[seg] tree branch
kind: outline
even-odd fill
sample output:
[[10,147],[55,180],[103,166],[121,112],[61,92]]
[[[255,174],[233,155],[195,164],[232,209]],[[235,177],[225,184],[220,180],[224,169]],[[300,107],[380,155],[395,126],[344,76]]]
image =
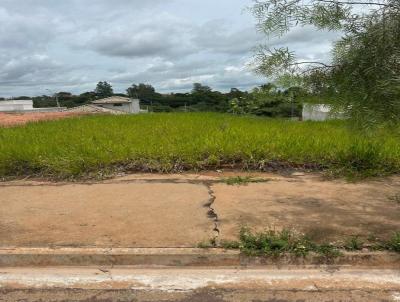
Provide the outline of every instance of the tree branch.
[[335,65],[329,65],[321,62],[311,61],[303,61],[301,62],[297,62],[290,64],[291,66],[296,65],[311,64],[315,64],[322,65],[324,67],[328,68],[335,67]]
[[314,0],[314,1],[327,3],[340,4],[358,5],[373,5],[389,7],[392,6],[389,4],[382,3],[376,2],[367,2],[349,1],[344,1],[336,0],[338,1],[332,0]]

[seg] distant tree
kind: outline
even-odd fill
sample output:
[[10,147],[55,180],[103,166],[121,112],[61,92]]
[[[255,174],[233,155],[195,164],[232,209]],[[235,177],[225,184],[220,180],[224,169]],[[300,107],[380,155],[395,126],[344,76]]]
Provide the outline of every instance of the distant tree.
[[203,85],[200,83],[194,83],[193,86],[192,92],[193,94],[198,93],[208,93],[212,91],[212,89],[208,86]]
[[28,96],[16,96],[18,97],[14,97],[14,99],[21,100],[29,100],[32,98]]
[[227,97],[228,95],[229,99],[240,98],[246,95],[246,92],[244,92],[236,88],[231,88],[230,92],[228,94],[227,92]]
[[266,84],[255,88],[249,93],[241,97],[231,99],[230,104],[230,109],[229,111],[235,114],[249,114],[272,117],[292,117],[299,116],[301,111],[301,104],[298,102],[297,97],[301,93],[301,89],[296,87],[292,87],[283,91],[278,90],[276,86],[272,84]]
[[113,90],[112,85],[105,81],[103,82],[99,82],[96,87],[95,92],[97,97],[100,98],[104,98],[113,96]]
[[155,89],[152,85],[148,84],[141,83],[137,85],[136,84],[132,84],[132,86],[127,89],[127,93],[129,97],[134,98],[147,99],[151,99],[158,95],[155,90]]

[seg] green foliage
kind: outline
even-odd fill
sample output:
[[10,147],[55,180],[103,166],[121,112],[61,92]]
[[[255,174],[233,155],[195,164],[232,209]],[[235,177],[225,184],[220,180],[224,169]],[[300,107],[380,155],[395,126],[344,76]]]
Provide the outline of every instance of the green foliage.
[[335,45],[333,62],[336,67],[328,72],[332,85],[337,89],[337,105],[345,109],[349,116],[354,120],[358,122],[359,126],[390,123],[397,124],[400,120],[400,12],[388,12],[383,15],[370,16],[363,26],[362,30],[358,30],[356,34],[349,35],[342,39]]
[[219,245],[221,247],[225,249],[239,249],[240,247],[240,242],[236,241],[230,241],[222,240]]
[[[343,34],[342,38],[335,44],[331,63],[327,63],[315,61],[299,61],[291,50],[284,47],[272,49],[266,45],[260,46],[255,57],[255,71],[269,77],[296,76],[304,78],[303,85],[311,92],[331,101],[330,103],[336,105],[336,110],[344,111],[359,128],[385,124],[393,126],[400,122],[400,2],[396,0],[374,1],[314,0],[307,1],[297,0],[255,0],[252,11],[258,22],[258,29],[268,36],[281,36],[287,33],[294,27],[311,25],[320,30],[340,30]],[[369,9],[360,9],[361,5],[367,5]]]
[[390,241],[387,243],[387,247],[388,249],[393,251],[398,252],[400,253],[400,232],[396,232],[392,237]]
[[364,245],[364,242],[358,237],[360,236],[352,236],[346,241],[344,246],[346,250],[351,251],[355,251],[362,250]]
[[288,230],[277,231],[273,230],[268,230],[264,232],[257,233],[253,233],[251,229],[244,227],[240,230],[239,238],[241,251],[248,255],[258,255],[277,256],[284,253],[291,253],[300,256],[305,256],[314,249],[313,244],[303,235],[294,233]]
[[277,87],[272,84],[267,84],[256,88],[246,95],[239,98],[235,98],[230,101],[230,112],[236,114],[251,114],[260,116],[277,117],[298,117],[301,115],[302,107],[298,98],[305,93],[299,88],[292,87],[283,91],[277,89]]
[[[301,113],[301,106],[295,95],[291,95],[291,90],[279,91],[272,84],[267,84],[255,89],[251,92],[243,92],[236,88],[232,88],[230,92],[224,93],[213,91],[210,87],[197,83],[193,84],[193,90],[189,93],[181,93],[161,94],[155,91],[154,87],[148,84],[132,84],[127,90],[127,95],[123,94],[113,94],[118,96],[134,98],[139,98],[141,106],[147,109],[151,112],[229,112],[237,114],[253,114],[262,116],[281,117],[299,116]],[[73,95],[67,92],[57,93],[61,106],[69,108],[88,104],[101,96],[95,92],[87,92],[80,95]],[[54,107],[56,104],[54,97],[45,96],[33,97],[34,107]],[[112,95],[112,91],[107,88],[109,84],[101,81],[100,88],[96,89],[104,97]],[[102,89],[109,92],[101,92]]]
[[[91,102],[96,99],[96,94],[93,92],[86,92],[79,95],[74,95],[70,93],[66,92],[57,93],[59,101],[61,107],[65,107],[70,108],[83,105]],[[33,97],[33,104],[35,108],[56,107],[56,102],[54,97],[43,95],[44,96]]]
[[140,83],[141,84],[135,85],[137,84],[132,84],[132,86],[127,89],[127,93],[130,98],[139,99],[150,100],[155,98],[156,99],[160,97],[161,96],[157,93],[156,93],[155,89],[152,85]]
[[[273,256],[275,257],[287,254],[304,257],[311,253],[315,253],[321,255],[327,260],[331,260],[342,255],[343,249],[347,251],[359,251],[365,248],[364,243],[358,236],[353,236],[347,239],[343,247],[330,243],[325,243],[319,244],[312,241],[306,235],[285,229],[278,231],[269,229],[263,232],[253,232],[253,230],[247,227],[241,227],[239,234],[239,241],[221,241],[219,246],[226,249],[240,249],[242,253],[251,256]],[[400,232],[396,232],[388,242],[382,241],[372,246],[368,246],[369,250],[376,250],[400,252]],[[211,246],[202,243],[207,248]]]
[[256,183],[265,182],[268,180],[260,178],[256,178],[249,176],[237,176],[235,177],[230,177],[222,180],[228,185],[232,185],[230,186],[237,185],[247,185],[250,183]]
[[381,175],[398,172],[400,168],[400,142],[397,135],[381,130],[365,136],[348,128],[345,121],[311,122],[295,122],[287,120],[213,113],[162,113],[158,114],[115,116],[90,116],[54,121],[39,122],[13,128],[0,128],[0,176],[39,175],[58,177],[79,177],[116,171],[155,171],[166,172],[193,169],[202,169],[219,168],[227,164],[238,167],[257,170],[302,168],[321,170],[335,170],[341,175],[352,173],[360,175]]
[[323,244],[321,245],[316,245],[314,249],[315,252],[323,256],[328,259],[332,259],[341,256],[342,254],[338,248],[338,247],[335,246],[331,244]]
[[100,98],[105,98],[113,96],[113,90],[111,84],[107,83],[109,82],[103,81],[105,82],[99,82],[96,87],[95,91],[97,98],[102,99]]

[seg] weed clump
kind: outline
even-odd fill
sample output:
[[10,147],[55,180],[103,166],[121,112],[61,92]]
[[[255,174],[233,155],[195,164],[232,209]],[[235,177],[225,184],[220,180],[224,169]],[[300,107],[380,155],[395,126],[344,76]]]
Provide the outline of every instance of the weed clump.
[[396,232],[388,242],[387,245],[387,249],[392,250],[390,251],[399,252],[400,254],[400,232]]
[[[285,229],[281,231],[271,230],[267,230],[263,232],[253,232],[249,227],[242,227],[240,231],[238,241],[222,241],[219,246],[228,249],[239,249],[244,254],[250,256],[271,256],[276,257],[285,254],[291,254],[300,257],[304,257],[312,252],[320,255],[328,259],[333,259],[342,255],[342,250],[351,251],[359,251],[365,249],[364,242],[357,236],[353,236],[347,239],[344,245],[337,245],[330,243],[326,243],[318,244],[309,239],[306,235]],[[373,250],[379,249],[389,251],[400,252],[400,232],[396,232],[388,242],[381,242],[377,245],[369,248]]]
[[357,251],[362,250],[364,246],[364,242],[358,237],[360,236],[351,236],[345,243],[344,248],[349,251]]
[[230,186],[237,185],[247,185],[250,183],[258,183],[265,182],[268,180],[260,178],[256,178],[249,176],[237,176],[235,177],[231,177],[223,179],[223,182]]
[[313,244],[303,235],[294,233],[288,230],[277,231],[273,230],[269,230],[259,233],[253,233],[248,227],[243,227],[240,232],[239,238],[240,242],[239,246],[242,252],[248,255],[260,255],[277,256],[284,253],[291,253],[300,256],[306,256],[309,252],[313,250]]

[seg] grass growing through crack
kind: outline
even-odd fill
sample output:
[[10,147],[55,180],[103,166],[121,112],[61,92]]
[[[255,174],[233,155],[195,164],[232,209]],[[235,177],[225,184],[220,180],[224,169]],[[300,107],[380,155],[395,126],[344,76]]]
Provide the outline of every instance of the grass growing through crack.
[[400,204],[400,194],[396,194],[394,195],[389,197],[389,200],[394,202]]
[[269,181],[266,179],[260,178],[256,178],[249,176],[237,176],[235,177],[231,177],[223,179],[223,182],[227,184],[232,186],[235,185],[247,185],[250,183],[259,183]]
[[400,232],[396,232],[389,241],[386,245],[386,247],[387,249],[395,252],[399,252],[400,254]]
[[206,169],[233,166],[254,169],[274,169],[301,168],[331,171],[336,174],[369,176],[398,172],[400,167],[400,141],[396,135],[381,129],[367,136],[353,132],[346,126],[345,121],[305,122],[211,113],[172,113],[129,116],[90,116],[54,121],[44,121],[13,128],[0,128],[0,177],[33,175],[62,178],[75,178],[87,176],[100,176],[118,171],[151,171],[164,172],[181,171],[187,169]]
[[[291,254],[297,256],[305,256],[312,252],[320,255],[328,259],[332,259],[338,257],[342,254],[341,250],[352,251],[361,251],[365,246],[358,236],[354,236],[348,239],[344,245],[336,245],[329,243],[318,244],[310,240],[306,235],[287,230],[278,231],[274,230],[267,230],[263,232],[253,232],[250,228],[242,227],[240,231],[238,241],[222,241],[219,246],[226,249],[239,249],[243,253],[250,256],[279,256],[285,254]],[[400,232],[396,232],[389,241],[379,243],[379,245],[371,247],[372,251],[377,249],[396,252],[400,252]]]
[[355,251],[362,250],[364,246],[364,242],[358,237],[360,236],[351,236],[345,243],[344,248],[349,251]]
[[250,228],[243,227],[240,232],[239,239],[241,251],[247,255],[257,255],[278,256],[286,253],[293,254],[297,256],[305,256],[311,252],[315,252],[330,258],[341,255],[340,254],[337,248],[329,244],[318,245],[309,240],[306,235],[295,233],[285,229],[281,231],[269,230],[264,232],[254,233]]

